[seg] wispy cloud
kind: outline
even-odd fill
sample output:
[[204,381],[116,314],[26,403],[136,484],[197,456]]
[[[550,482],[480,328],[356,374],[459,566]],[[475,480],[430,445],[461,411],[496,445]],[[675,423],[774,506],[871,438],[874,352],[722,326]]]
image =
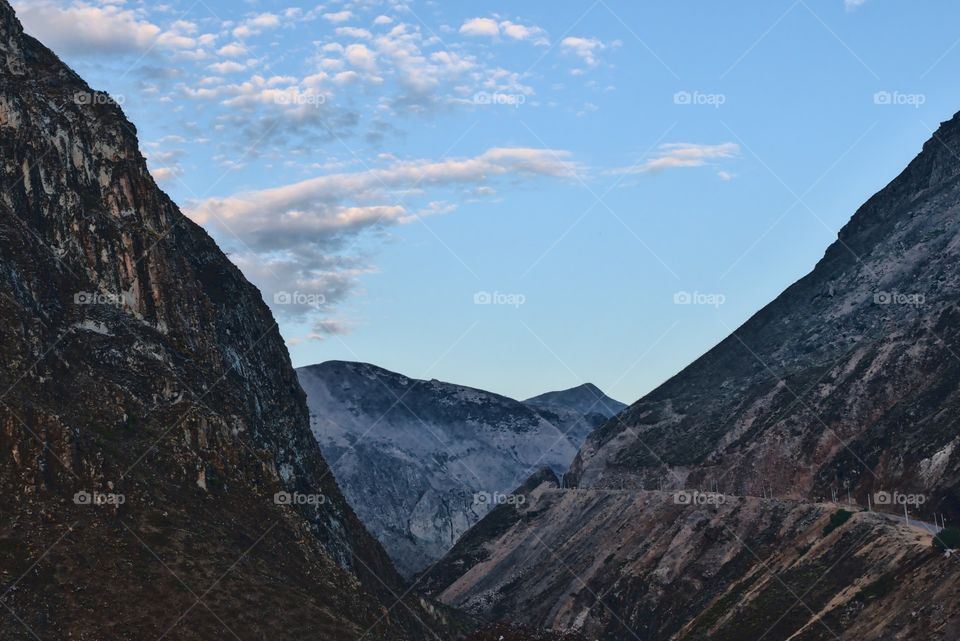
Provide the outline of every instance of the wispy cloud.
[[[739,145],[729,142],[715,145],[705,144],[679,143],[669,143],[660,146],[655,156],[633,166],[614,170],[614,174],[639,174],[677,168],[687,168],[704,166],[711,160],[732,158],[738,155],[740,151]],[[720,178],[729,179],[734,176],[724,171]]]
[[[350,250],[359,237],[428,216],[451,212],[454,206],[429,194],[432,190],[459,189],[474,196],[498,178],[531,179],[538,177],[567,178],[575,176],[577,167],[568,151],[528,148],[494,148],[476,156],[438,161],[406,161],[358,172],[327,175],[278,187],[205,200],[188,208],[188,214],[195,222],[216,231],[240,268],[263,292],[268,304],[283,292],[298,292],[307,296],[275,307],[277,315],[291,320],[317,322],[326,319],[333,308],[353,290],[359,277],[374,270],[369,259]],[[317,296],[322,297],[323,305],[317,306]]]
[[572,52],[583,60],[588,66],[593,66],[598,63],[597,54],[607,46],[598,39],[568,36],[561,41],[561,46],[567,50]]

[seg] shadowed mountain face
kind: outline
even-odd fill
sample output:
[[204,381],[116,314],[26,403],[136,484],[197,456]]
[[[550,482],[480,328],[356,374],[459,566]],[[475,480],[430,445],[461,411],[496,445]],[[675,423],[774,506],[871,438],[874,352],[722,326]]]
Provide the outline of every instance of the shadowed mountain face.
[[96,93],[36,40],[24,35],[7,0],[0,0],[0,349],[0,579],[0,639],[304,639],[433,639],[424,624],[442,629],[418,598],[396,604],[405,587],[382,548],[365,530],[343,498],[311,434],[305,401],[276,325],[260,296],[201,229],[188,220],[154,183],[139,152],[135,129],[105,95]]
[[[931,522],[936,511],[955,523],[960,514],[960,188],[960,114],[944,124],[904,172],[858,211],[814,270],[687,369],[592,433],[573,462],[567,491],[545,482],[521,505],[492,514],[477,524],[423,582],[446,602],[491,618],[580,631],[599,639],[833,639],[950,638],[948,627],[960,620],[956,599],[945,586],[958,584],[958,560],[932,551],[929,533],[881,514],[840,514],[841,506],[817,503],[836,495],[866,507],[869,496],[919,497],[909,510]],[[727,495],[692,502],[688,493],[650,491],[658,488],[720,490]],[[902,504],[879,508],[902,513]]]
[[446,553],[461,534],[539,466],[549,466],[559,475],[565,472],[586,435],[623,407],[591,385],[545,395],[523,403],[489,392],[437,381],[415,380],[368,364],[333,361],[296,370],[307,395],[313,431],[345,494],[371,532],[379,538],[403,574],[413,576]]

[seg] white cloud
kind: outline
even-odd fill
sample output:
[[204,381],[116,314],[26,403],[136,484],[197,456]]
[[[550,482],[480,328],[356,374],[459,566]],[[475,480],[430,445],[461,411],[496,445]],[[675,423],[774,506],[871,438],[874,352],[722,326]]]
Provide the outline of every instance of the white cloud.
[[260,33],[267,29],[271,29],[281,26],[281,21],[280,16],[270,13],[262,13],[249,18],[240,25],[233,29],[232,35],[237,38],[243,38]]
[[470,19],[464,22],[458,31],[462,34],[476,36],[494,36],[499,35],[500,31],[497,21],[489,18],[481,18],[479,17]]
[[607,47],[599,40],[595,38],[571,37],[564,38],[561,42],[561,46],[572,52],[583,60],[587,65],[592,66],[596,65],[598,61],[596,57],[597,52]]
[[335,31],[337,35],[358,39],[368,39],[372,38],[372,34],[368,30],[354,27],[338,27]]
[[233,61],[225,61],[223,62],[209,64],[207,68],[214,72],[223,74],[240,72],[246,69],[246,65]]
[[849,12],[865,4],[868,0],[844,0],[845,7]]
[[544,36],[545,32],[540,27],[524,25],[507,20],[499,21],[492,18],[477,17],[467,20],[461,25],[459,32],[465,35],[495,37],[502,34],[513,40],[522,41],[534,39],[536,45],[549,44]]
[[392,23],[393,19],[388,16],[384,15],[379,15],[373,22],[373,24],[379,26],[388,25]]
[[366,45],[360,44],[351,44],[346,48],[345,55],[347,60],[352,66],[369,71],[373,71],[376,66],[376,56]]
[[[617,169],[612,173],[621,174],[637,174],[675,168],[703,167],[710,160],[731,158],[739,154],[740,148],[737,144],[729,142],[715,145],[683,143],[668,143],[660,146],[657,155],[631,167]],[[733,174],[728,174],[729,178],[733,178]]]
[[325,13],[321,16],[328,21],[334,23],[341,23],[347,21],[353,17],[353,12],[346,10],[341,11],[329,13]]
[[234,58],[245,56],[248,51],[246,47],[239,43],[231,43],[224,46],[217,50],[218,55]]
[[262,13],[250,19],[247,23],[249,26],[257,28],[272,28],[280,25],[280,19],[277,15],[269,13]]
[[523,25],[504,20],[500,25],[505,35],[515,40],[525,41],[533,38],[535,43],[545,45],[549,43],[544,36],[544,31],[540,27]]
[[[336,216],[331,217],[330,204],[364,195],[380,194],[385,189],[405,189],[412,185],[431,186],[461,183],[484,183],[489,177],[509,174],[570,177],[576,174],[576,167],[569,157],[569,152],[529,148],[493,148],[478,156],[464,159],[451,159],[437,162],[423,161],[407,161],[385,168],[356,173],[328,175],[281,187],[220,199],[210,199],[191,210],[190,215],[200,225],[212,220],[236,221],[242,225],[254,220],[258,228],[296,227],[298,231],[336,229],[363,221],[362,209],[336,209]],[[391,209],[391,217],[398,220],[406,214],[403,208]],[[320,216],[303,216],[309,210]],[[378,216],[387,213],[380,209]]]
[[173,49],[194,48],[198,41],[190,35],[190,29],[196,26],[180,20],[168,30],[139,17],[135,12],[116,4],[96,5],[80,1],[75,2],[69,6],[61,6],[49,0],[31,0],[27,2],[15,2],[14,6],[27,32],[59,52],[76,55],[88,55],[145,52],[152,48]]

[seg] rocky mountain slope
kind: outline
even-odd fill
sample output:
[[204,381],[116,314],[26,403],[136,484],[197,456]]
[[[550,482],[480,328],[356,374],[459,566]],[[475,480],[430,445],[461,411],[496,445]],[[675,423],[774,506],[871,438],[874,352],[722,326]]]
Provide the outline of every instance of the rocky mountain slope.
[[372,533],[379,539],[404,575],[412,576],[446,553],[461,534],[539,466],[549,466],[561,475],[566,470],[587,434],[625,406],[607,397],[592,385],[554,393],[523,403],[496,394],[438,381],[415,380],[368,364],[333,361],[296,370],[307,396],[313,431],[347,498]]
[[311,434],[306,404],[275,322],[260,296],[201,229],[184,217],[148,174],[132,124],[106,95],[94,91],[40,43],[24,34],[7,0],[0,0],[0,387],[0,633],[1,639],[304,639],[432,639],[444,627],[433,607],[410,594],[381,547],[365,530],[343,498]]
[[[960,260],[960,114],[942,125],[905,171],[857,212],[815,269],[692,365],[589,435],[566,480],[576,491],[543,486],[538,499],[500,511],[477,524],[424,581],[445,601],[490,617],[578,630],[603,639],[839,639],[950,638],[949,626],[960,625],[956,604],[956,556],[945,558],[930,550],[928,534],[880,514],[858,513],[827,536],[824,525],[839,507],[822,505],[822,500],[842,495],[863,506],[887,496],[878,508],[899,512],[906,501],[914,515],[944,514],[954,524],[960,516],[960,384]],[[723,505],[684,505],[669,490],[692,491],[696,488],[727,492]]]
[[574,475],[584,487],[630,487],[684,486],[721,487],[734,494],[778,496],[817,499],[848,490],[863,504],[868,494],[884,490],[927,495],[926,509],[960,517],[960,331],[960,154],[960,117],[943,124],[903,173],[861,207],[814,269],[701,358],[589,437],[572,469]]
[[602,641],[643,640],[808,641],[920,639],[949,641],[960,628],[960,562],[932,548],[930,534],[879,513],[846,511],[840,506],[771,499],[711,495],[711,504],[678,505],[673,493],[656,491],[559,489],[554,480],[539,478],[523,488],[528,500],[521,505],[501,506],[472,528],[422,582],[449,603],[494,620],[503,618],[531,625],[571,631]]

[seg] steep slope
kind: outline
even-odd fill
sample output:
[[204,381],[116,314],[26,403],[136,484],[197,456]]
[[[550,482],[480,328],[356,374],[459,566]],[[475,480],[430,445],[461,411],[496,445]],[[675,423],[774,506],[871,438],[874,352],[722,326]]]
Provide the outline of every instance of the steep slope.
[[572,469],[582,486],[720,486],[735,494],[760,495],[770,486],[775,495],[818,499],[846,487],[864,504],[868,493],[884,490],[928,494],[927,508],[960,517],[960,384],[960,299],[960,155],[960,117],[944,123],[905,171],[857,212],[816,268],[697,361],[590,436]]
[[51,52],[24,33],[7,0],[0,0],[0,306],[0,580],[0,638],[87,639],[421,639],[434,638],[428,627],[440,628],[417,597],[396,601],[407,590],[382,549],[365,530],[343,498],[310,432],[306,404],[275,323],[260,296],[201,229],[189,221],[154,183],[139,152],[135,128],[105,95],[93,91]]
[[[446,601],[492,618],[506,617],[530,624],[580,630],[601,639],[838,639],[948,638],[960,623],[957,607],[957,556],[945,558],[930,549],[928,533],[881,514],[859,514],[827,536],[824,525],[840,506],[817,503],[836,494],[864,506],[880,497],[899,496],[914,514],[932,521],[936,512],[955,523],[960,513],[960,418],[960,307],[960,177],[960,114],[942,125],[906,170],[858,211],[814,270],[696,362],[591,434],[573,464],[566,491],[548,485],[497,523],[479,522],[423,582]],[[693,487],[727,491],[720,506],[683,504]],[[903,505],[880,505],[880,510],[903,511]]]
[[[371,532],[381,541],[402,572],[410,577],[443,555],[464,531],[488,511],[493,503],[541,466],[549,466],[559,474],[565,472],[587,433],[611,415],[605,404],[592,408],[588,417],[556,400],[555,408],[542,410],[496,394],[434,380],[415,380],[368,364],[333,361],[296,370],[307,395],[313,431],[347,497]],[[601,394],[597,401],[615,404]]]
[[838,527],[829,526],[840,506],[743,497],[712,497],[713,505],[679,505],[669,492],[627,490],[561,490],[548,480],[527,491],[528,500],[520,506],[498,508],[470,530],[421,583],[435,590],[444,601],[494,620],[503,618],[533,626],[576,631],[587,638],[608,641],[639,640],[808,641],[917,639],[950,640],[946,626],[960,622],[960,563],[931,548],[931,534],[878,513],[854,512]]

